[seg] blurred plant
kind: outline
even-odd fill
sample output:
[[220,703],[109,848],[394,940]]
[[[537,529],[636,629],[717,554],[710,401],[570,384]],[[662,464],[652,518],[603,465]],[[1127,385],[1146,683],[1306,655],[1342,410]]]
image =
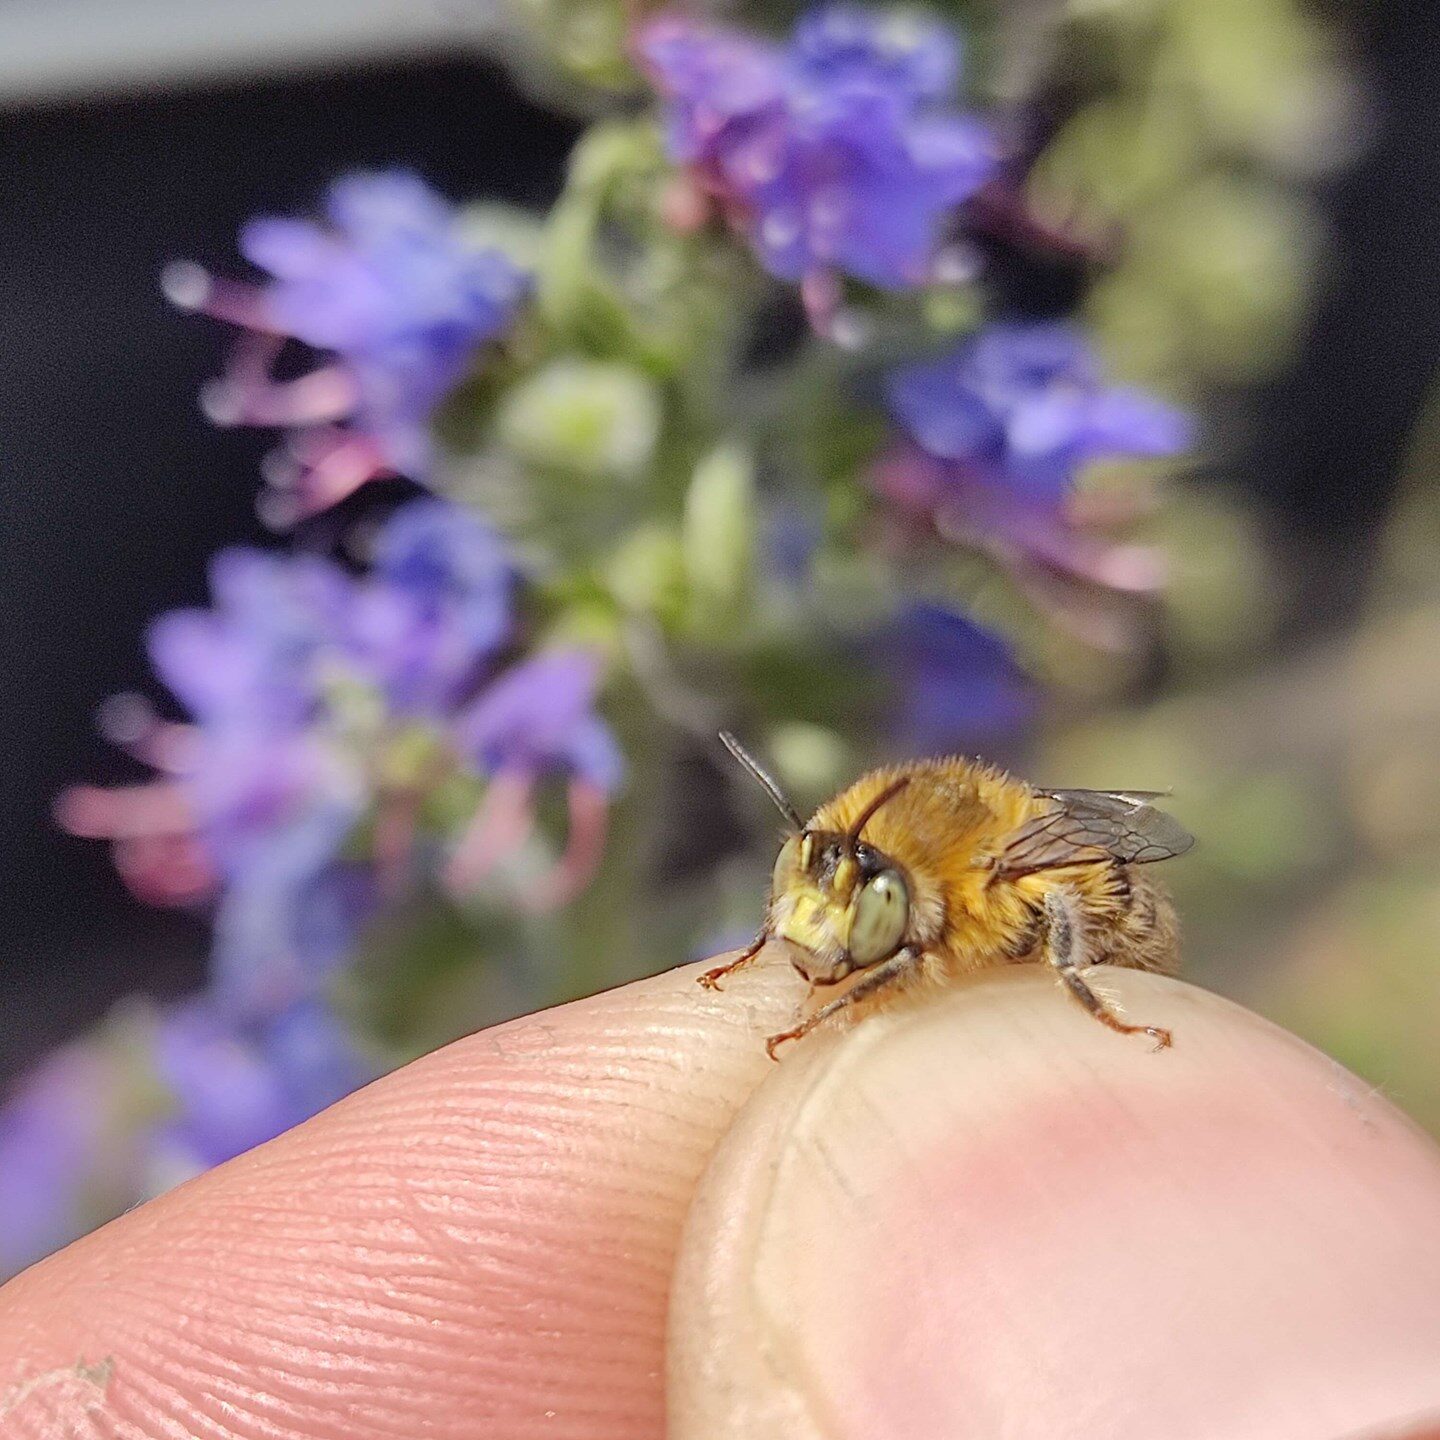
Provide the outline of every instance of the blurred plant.
[[352,1033],[327,1006],[314,1000],[298,1003],[259,1020],[241,1021],[213,997],[202,996],[165,1011],[129,1003],[108,1020],[99,1035],[56,1052],[26,1078],[0,1114],[0,1271],[9,1273],[37,1260],[102,1217],[156,1194],[280,1133],[373,1078],[380,1068],[374,1056],[361,1052]]
[[[1083,469],[1094,460],[1115,456],[1168,456],[1186,449],[1193,429],[1186,415],[1134,389],[1104,385],[1093,349],[1074,327],[1057,323],[995,324],[981,331],[939,360],[908,366],[889,377],[889,403],[916,450],[891,455],[878,474],[880,490],[901,505],[925,511],[941,533],[1020,552],[1117,587],[1126,588],[1127,572],[1117,565],[1107,570],[1075,535],[1067,510]],[[1142,587],[1148,571],[1131,569],[1130,584]]]
[[86,1182],[93,1168],[102,1163],[102,1143],[112,1126],[106,1102],[109,1091],[102,1065],[85,1047],[75,1044],[50,1056],[19,1084],[0,1114],[0,1273],[11,1274],[67,1242],[95,1222],[97,1206],[87,1205]]
[[166,615],[151,628],[150,649],[157,671],[195,718],[189,726],[163,722],[136,699],[125,706],[126,742],[164,778],[120,791],[78,787],[61,796],[59,819],[71,832],[112,840],[121,872],[142,898],[186,904],[215,900],[216,1001],[246,1015],[266,1014],[310,994],[353,952],[359,928],[378,905],[404,897],[427,871],[473,886],[529,821],[536,781],[551,770],[571,775],[573,821],[569,853],[527,899],[556,904],[583,882],[593,865],[606,794],[618,782],[620,762],[613,738],[590,709],[599,674],[594,659],[578,651],[547,653],[505,667],[500,660],[513,632],[511,563],[501,540],[474,516],[436,500],[419,500],[398,509],[375,534],[369,575],[358,580],[320,557],[225,551],[211,567],[215,609]]
[[1208,382],[1254,382],[1283,363],[1307,319],[1323,228],[1299,185],[1352,150],[1364,124],[1333,34],[1302,4],[1286,0],[1067,0],[1061,49],[1082,78],[1026,180],[1027,202],[1046,222],[1117,242],[1113,266],[1095,280],[1084,314],[1108,348],[1124,354],[1136,373],[1160,378],[1182,394]]
[[[408,173],[350,176],[331,187],[321,221],[262,219],[242,231],[241,250],[269,279],[237,285],[183,264],[166,272],[173,300],[242,327],[225,375],[203,393],[213,419],[286,431],[266,470],[265,518],[286,529],[346,499],[325,530],[340,554],[224,552],[212,567],[213,608],[164,616],[149,635],[154,667],[191,718],[173,723],[131,696],[106,708],[107,733],[159,773],[148,785],[67,791],[58,813],[71,832],[111,841],[119,870],[142,899],[214,908],[213,983],[172,1011],[129,1011],[25,1080],[0,1118],[0,1205],[25,1221],[0,1264],[17,1265],[97,1217],[277,1132],[406,1054],[495,1014],[470,980],[481,952],[527,979],[507,1003],[533,1005],[692,952],[700,938],[753,922],[757,871],[721,865],[741,807],[708,753],[722,723],[770,743],[781,778],[807,792],[888,753],[985,745],[1004,757],[1063,701],[1065,676],[1044,657],[1136,649],[1144,627],[1096,623],[1097,606],[1152,606],[1163,574],[1157,549],[1130,533],[1149,510],[1154,466],[1099,483],[1096,462],[1173,456],[1189,442],[1191,423],[1175,408],[1105,375],[1145,371],[1122,337],[1103,363],[1080,318],[1144,247],[1144,229],[1101,236],[1046,204],[1064,178],[1042,138],[1045,106],[980,119],[955,107],[961,40],[937,19],[839,6],[804,16],[784,41],[678,14],[635,19],[615,0],[536,0],[531,37],[596,85],[597,119],[575,150],[560,198],[543,222],[494,206],[457,211]],[[432,492],[385,515],[373,477],[398,474]],[[603,845],[624,756],[623,845]],[[1123,151],[1116,182],[1149,183],[1141,157]],[[1166,383],[1185,393],[1204,376],[1165,365]],[[655,106],[642,116],[622,100],[650,82]],[[319,358],[289,380],[289,342]]]

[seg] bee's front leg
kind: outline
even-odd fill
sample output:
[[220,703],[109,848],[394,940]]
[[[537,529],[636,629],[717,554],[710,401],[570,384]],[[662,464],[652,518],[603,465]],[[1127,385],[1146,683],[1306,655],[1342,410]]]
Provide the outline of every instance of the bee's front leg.
[[767,932],[762,931],[753,944],[732,961],[702,973],[698,978],[698,983],[707,989],[720,990],[719,981],[735,971],[747,965],[756,958],[766,943],[769,937]]
[[1122,1020],[1086,982],[1085,975],[1092,966],[1083,932],[1084,918],[1079,896],[1068,887],[1056,886],[1048,891],[1045,898],[1045,929],[1044,956],[1069,991],[1095,1018],[1112,1030],[1125,1034],[1144,1033],[1153,1039],[1157,1051],[1172,1045],[1171,1031],[1160,1027],[1131,1024]]
[[871,995],[910,971],[922,959],[920,951],[906,947],[865,974],[858,982],[842,995],[822,1006],[792,1028],[769,1037],[766,1042],[767,1053],[772,1060],[777,1060],[776,1050],[780,1044],[801,1038],[821,1023],[858,1001]]

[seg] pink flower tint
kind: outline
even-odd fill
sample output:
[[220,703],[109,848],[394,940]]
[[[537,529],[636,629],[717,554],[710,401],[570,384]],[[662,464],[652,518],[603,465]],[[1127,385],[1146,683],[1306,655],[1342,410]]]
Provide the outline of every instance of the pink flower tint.
[[[236,325],[243,331],[222,378],[204,389],[205,412],[218,424],[274,426],[291,432],[289,442],[270,464],[266,479],[276,493],[264,508],[268,518],[282,525],[335,504],[372,477],[397,473],[424,480],[434,460],[430,423],[435,411],[465,375],[484,346],[508,328],[529,285],[525,276],[505,255],[472,241],[454,208],[411,173],[354,174],[334,182],[326,197],[323,222],[262,217],[243,229],[239,248],[270,279],[258,286],[215,278],[191,263],[170,266],[163,286],[174,304]],[[276,379],[274,364],[289,339],[332,358],[293,380]]]
[[169,613],[150,627],[149,648],[154,669],[192,719],[184,724],[161,721],[143,701],[126,697],[107,706],[101,721],[110,738],[159,773],[150,784],[111,789],[75,786],[57,801],[57,819],[72,834],[110,840],[120,872],[138,896],[158,904],[214,903],[216,990],[242,1014],[269,1013],[310,993],[353,954],[357,936],[379,907],[434,873],[454,840],[452,810],[430,803],[449,785],[463,793],[488,780],[489,796],[458,849],[460,869],[480,873],[533,821],[532,795],[542,780],[559,775],[570,789],[570,840],[563,860],[531,893],[537,904],[561,903],[593,874],[603,845],[606,797],[618,782],[622,762],[614,738],[595,710],[600,663],[585,651],[554,652],[501,668],[501,654],[513,638],[515,566],[506,543],[471,512],[439,499],[422,497],[396,509],[372,537],[370,573],[357,578],[325,558],[235,549],[217,555],[211,566],[212,605]]
[[474,889],[505,854],[521,846],[534,830],[536,793],[542,778],[555,772],[566,776],[569,828],[565,853],[522,901],[531,909],[546,909],[564,903],[585,887],[600,862],[607,825],[608,797],[621,780],[622,760],[612,733],[592,710],[601,672],[598,657],[585,650],[546,653],[513,668],[493,682],[458,720],[457,737],[462,750],[491,778],[484,800],[453,851],[446,872],[446,883],[459,894]]
[[1112,457],[1172,456],[1190,444],[1194,428],[1187,414],[1140,391],[1106,383],[1098,358],[1080,329],[1060,322],[1018,322],[989,324],[940,357],[902,368],[887,379],[888,402],[906,437],[879,460],[871,482],[903,526],[925,529],[991,555],[1037,605],[1062,626],[1101,649],[1130,649],[1144,628],[1131,601],[1153,597],[1164,583],[1163,556],[1153,547],[1122,542],[1112,532],[1136,511],[1100,515],[1079,496],[1075,484],[1091,462]]
[[58,796],[54,809],[57,824],[68,833],[80,838],[109,840],[116,869],[127,888],[143,902],[158,906],[187,906],[211,899],[218,890],[219,876],[199,840],[195,818],[183,786],[168,780],[144,785],[108,788],[75,785]]
[[1103,507],[1086,505],[1084,496],[1069,495],[1050,501],[1021,494],[968,467],[940,461],[914,445],[899,443],[883,454],[870,474],[871,487],[887,502],[899,545],[907,546],[926,533],[988,555],[1051,621],[1097,649],[1116,651],[1132,648],[1138,637],[1135,603],[1152,601],[1162,592],[1168,571],[1161,547],[1118,540],[1114,532],[1137,520],[1147,509],[1146,495],[1132,495]]

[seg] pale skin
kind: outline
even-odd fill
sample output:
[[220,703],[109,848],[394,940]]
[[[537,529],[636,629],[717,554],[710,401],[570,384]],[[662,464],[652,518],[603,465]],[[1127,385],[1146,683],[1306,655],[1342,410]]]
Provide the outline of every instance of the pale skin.
[[407,1067],[276,1141],[126,1216],[0,1290],[0,1435],[385,1440],[401,1436],[585,1440],[911,1440],[915,1437],[1288,1440],[1440,1434],[1440,1151],[1385,1100],[1324,1057],[1248,1013],[1176,980],[1119,970],[1090,977],[1118,1012],[1165,1024],[1176,1039],[1164,1054],[1095,1023],[1040,965],[998,970],[810,1034],[771,1065],[761,1042],[787,1025],[806,986],[781,956],[765,954],[711,996],[690,967],[483,1032]]

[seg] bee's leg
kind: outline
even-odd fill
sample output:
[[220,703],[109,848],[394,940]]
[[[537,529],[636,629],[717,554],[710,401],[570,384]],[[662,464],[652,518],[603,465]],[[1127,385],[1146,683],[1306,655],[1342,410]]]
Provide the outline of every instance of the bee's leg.
[[790,1029],[769,1037],[766,1042],[767,1052],[772,1060],[777,1059],[776,1050],[780,1044],[801,1038],[818,1025],[856,1002],[874,993],[909,971],[922,958],[919,951],[906,947],[869,972],[845,993],[822,1006]]
[[1130,1024],[1122,1020],[1086,982],[1085,975],[1091,967],[1082,932],[1083,918],[1078,898],[1073,891],[1057,886],[1047,893],[1045,901],[1046,920],[1045,957],[1068,990],[1095,1018],[1112,1030],[1126,1034],[1141,1033],[1151,1036],[1158,1051],[1172,1045],[1172,1036],[1169,1030],[1154,1026]]
[[720,988],[719,981],[733,972],[747,965],[759,955],[769,937],[767,932],[762,931],[753,944],[735,959],[705,972],[698,978],[698,982],[707,989],[716,990]]

